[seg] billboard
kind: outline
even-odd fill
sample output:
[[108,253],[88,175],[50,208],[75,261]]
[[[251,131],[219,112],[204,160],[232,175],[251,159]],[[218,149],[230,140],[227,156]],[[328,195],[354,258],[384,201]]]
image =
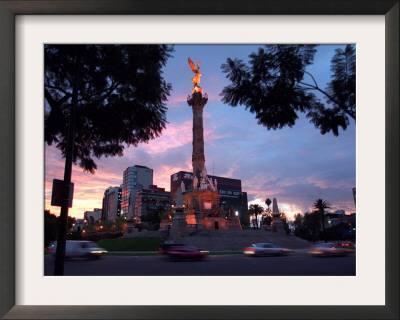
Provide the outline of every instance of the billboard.
[[[247,192],[242,192],[241,185],[241,180],[216,176],[212,175],[207,176],[211,178],[217,180],[217,190],[221,196],[220,201],[220,205],[224,205],[225,208],[229,208],[233,205],[235,209],[241,210],[243,209],[247,209]],[[180,187],[182,182],[184,183],[186,191],[192,189],[193,179],[193,172],[179,171],[171,176],[170,184],[171,196],[171,203],[175,203],[176,196],[178,188]]]

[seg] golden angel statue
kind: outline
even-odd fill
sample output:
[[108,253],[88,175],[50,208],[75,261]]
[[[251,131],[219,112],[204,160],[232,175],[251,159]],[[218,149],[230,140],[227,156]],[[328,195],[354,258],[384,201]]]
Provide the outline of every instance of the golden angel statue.
[[203,91],[201,87],[197,85],[200,83],[200,76],[201,78],[202,74],[200,74],[200,66],[201,62],[197,62],[197,67],[190,58],[189,56],[188,61],[188,62],[192,70],[195,74],[195,76],[191,79],[194,85],[194,88],[192,89],[192,93],[198,92],[202,93]]

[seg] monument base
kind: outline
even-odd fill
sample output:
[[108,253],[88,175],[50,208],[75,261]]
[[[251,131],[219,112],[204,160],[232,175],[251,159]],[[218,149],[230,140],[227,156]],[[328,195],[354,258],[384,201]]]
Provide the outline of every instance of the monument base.
[[170,232],[170,236],[174,238],[179,237],[183,237],[189,234],[187,226],[186,217],[185,213],[182,211],[177,211],[172,219],[172,226]]
[[219,210],[219,204],[220,194],[216,191],[208,189],[195,189],[192,191],[186,192],[183,196],[183,201],[185,205],[185,214],[195,215],[202,218],[211,215],[217,215]]
[[139,232],[139,231],[135,226],[135,224],[133,222],[129,221],[128,223],[127,221],[126,227],[124,231],[124,233],[122,237],[128,237],[135,236],[133,235]]
[[240,222],[238,218],[232,218],[212,217],[206,217],[198,221],[203,225],[203,229],[208,230],[242,230]]
[[283,222],[278,218],[273,218],[272,222],[271,223],[271,229],[273,232],[284,233],[286,234],[283,224]]

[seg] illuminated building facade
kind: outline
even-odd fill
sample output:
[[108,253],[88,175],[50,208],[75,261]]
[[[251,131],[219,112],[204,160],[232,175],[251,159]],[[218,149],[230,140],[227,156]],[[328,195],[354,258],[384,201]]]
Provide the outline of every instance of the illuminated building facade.
[[153,170],[145,166],[135,165],[136,166],[128,167],[123,173],[123,182],[121,186],[122,191],[121,198],[121,215],[125,216],[129,219],[133,219],[135,207],[135,197],[137,192],[142,189],[148,189],[153,183]]
[[165,192],[165,188],[158,188],[157,185],[150,185],[149,188],[145,189],[138,190],[136,194],[135,205],[135,209],[134,220],[140,224],[140,217],[152,211],[163,212],[170,209],[171,205],[171,193],[166,191]]
[[102,220],[105,221],[115,221],[116,218],[120,216],[121,212],[121,205],[122,189],[119,187],[109,187],[109,188],[105,190],[103,198],[102,213]]

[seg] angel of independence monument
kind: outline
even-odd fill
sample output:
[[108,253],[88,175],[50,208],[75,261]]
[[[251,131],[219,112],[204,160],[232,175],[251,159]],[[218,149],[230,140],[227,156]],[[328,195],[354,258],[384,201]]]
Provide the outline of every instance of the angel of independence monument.
[[[208,100],[207,94],[203,94],[203,89],[199,86],[201,74],[200,71],[200,61],[196,66],[189,57],[188,61],[191,68],[195,74],[192,80],[194,86],[192,90],[192,94],[188,96],[187,102],[192,109],[193,115],[193,149],[192,153],[193,181],[192,185],[186,191],[183,182],[177,193],[182,192],[183,208],[186,218],[186,227],[188,231],[202,229],[241,229],[239,218],[232,215],[224,218],[221,214],[219,204],[220,195],[217,189],[217,180],[213,180],[207,176],[207,172],[205,164],[204,143],[203,114],[203,110]],[[175,220],[181,221],[180,223],[175,223],[176,226],[182,227],[182,215],[174,216]],[[175,229],[173,220],[172,227],[173,234]]]

